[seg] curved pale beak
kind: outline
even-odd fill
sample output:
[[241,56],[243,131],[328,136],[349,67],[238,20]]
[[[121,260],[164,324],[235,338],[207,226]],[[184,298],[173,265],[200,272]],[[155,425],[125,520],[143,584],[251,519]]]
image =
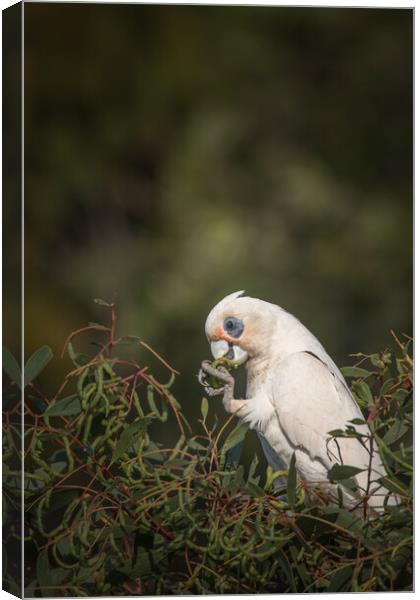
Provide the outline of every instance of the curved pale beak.
[[211,341],[211,350],[212,354],[215,359],[218,359],[226,355],[229,351],[229,345],[227,341],[225,340],[218,340],[216,341]]
[[231,345],[225,340],[211,341],[211,351],[214,358],[217,359],[226,356],[226,358],[232,359],[235,363],[239,365],[244,363],[248,358],[248,353],[237,345]]

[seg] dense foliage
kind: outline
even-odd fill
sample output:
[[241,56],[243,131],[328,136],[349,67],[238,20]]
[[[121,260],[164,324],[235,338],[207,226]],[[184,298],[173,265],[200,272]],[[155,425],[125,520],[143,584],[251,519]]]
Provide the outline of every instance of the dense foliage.
[[[26,595],[35,596],[123,595],[401,590],[412,590],[412,364],[409,339],[393,339],[393,348],[376,355],[357,355],[358,364],[343,371],[352,379],[354,394],[368,417],[388,471],[383,484],[401,497],[400,506],[387,508],[381,516],[368,515],[309,498],[291,464],[281,498],[273,489],[274,473],[254,460],[242,465],[237,450],[248,429],[232,416],[219,425],[206,398],[202,399],[198,431],[193,432],[170,388],[177,373],[161,358],[169,377],[160,382],[145,364],[119,357],[123,344],[155,353],[136,336],[115,337],[115,306],[109,305],[111,325],[91,324],[71,334],[64,345],[74,364],[54,397],[46,398],[35,379],[53,356],[47,346],[40,349],[29,359],[25,371],[25,511]],[[19,502],[20,479],[12,458],[19,452],[18,403],[10,401],[4,413],[4,505],[7,521]],[[155,425],[162,422],[179,429],[179,441],[172,447],[163,446],[155,432]],[[14,397],[20,370],[9,353],[5,353],[4,367],[9,378],[9,399]],[[79,336],[95,336],[94,352],[88,355],[77,352]],[[349,474],[336,469],[334,476],[339,481]],[[351,428],[335,435],[353,435]]]

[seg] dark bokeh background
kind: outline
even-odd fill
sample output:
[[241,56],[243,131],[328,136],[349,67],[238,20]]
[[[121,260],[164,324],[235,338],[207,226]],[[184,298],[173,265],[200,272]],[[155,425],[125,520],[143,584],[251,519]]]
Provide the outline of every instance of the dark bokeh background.
[[[184,406],[200,406],[201,391],[194,377],[200,361],[210,353],[202,330],[208,310],[225,294],[244,288],[251,295],[277,303],[298,316],[319,337],[340,366],[349,362],[349,352],[377,350],[390,342],[389,328],[410,333],[412,321],[412,11],[408,10],[116,5],[25,4],[25,318],[27,355],[43,344],[49,344],[57,355],[68,332],[104,314],[92,301],[95,296],[118,302],[119,333],[141,335],[181,372],[174,391]],[[46,370],[43,385],[53,390],[69,363],[65,360]]]

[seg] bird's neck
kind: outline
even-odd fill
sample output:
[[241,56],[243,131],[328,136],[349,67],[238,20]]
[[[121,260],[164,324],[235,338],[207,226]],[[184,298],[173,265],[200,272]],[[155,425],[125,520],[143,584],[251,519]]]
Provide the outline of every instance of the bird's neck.
[[248,360],[246,364],[247,378],[248,385],[257,379],[264,378],[268,372],[270,367],[270,362],[268,358],[264,357],[253,357]]

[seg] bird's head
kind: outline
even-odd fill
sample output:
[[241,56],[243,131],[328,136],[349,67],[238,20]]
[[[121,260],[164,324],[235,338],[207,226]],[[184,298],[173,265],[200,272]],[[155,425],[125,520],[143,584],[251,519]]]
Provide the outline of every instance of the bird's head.
[[215,359],[223,357],[233,360],[238,364],[243,364],[249,358],[263,358],[271,342],[275,318],[273,311],[274,306],[266,302],[253,298],[243,296],[244,292],[240,291],[229,295],[223,299],[212,309],[207,318],[205,326],[205,332],[211,346],[211,351]]

